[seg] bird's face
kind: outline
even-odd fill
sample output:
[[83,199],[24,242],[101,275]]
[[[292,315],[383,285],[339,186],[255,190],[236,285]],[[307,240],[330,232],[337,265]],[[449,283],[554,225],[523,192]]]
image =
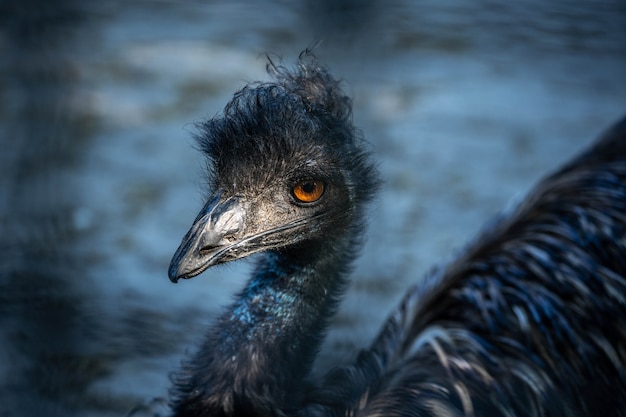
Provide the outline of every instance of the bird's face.
[[240,90],[226,106],[222,116],[213,118],[200,125],[199,146],[209,159],[211,195],[181,243],[170,264],[169,273],[171,281],[196,276],[211,266],[267,250],[288,251],[294,249],[300,259],[319,253],[350,234],[361,212],[360,207],[371,198],[378,183],[376,170],[357,138],[350,117],[351,112],[350,101],[330,75],[313,61],[304,60],[293,72],[274,68],[275,82],[249,85]]
[[249,155],[225,156],[228,161],[214,161],[217,169],[212,194],[183,239],[170,264],[169,277],[174,282],[181,278],[194,277],[213,265],[245,257],[258,252],[292,246],[338,233],[349,221],[353,198],[348,179],[341,170],[332,168],[341,166],[341,162],[332,159],[332,154],[319,147],[310,147],[303,149],[286,150],[280,157],[271,159],[253,158]]

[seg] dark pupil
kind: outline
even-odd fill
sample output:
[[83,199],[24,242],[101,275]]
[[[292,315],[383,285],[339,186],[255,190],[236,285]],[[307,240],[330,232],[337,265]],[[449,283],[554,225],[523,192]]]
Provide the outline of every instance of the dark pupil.
[[316,187],[316,183],[314,182],[306,182],[302,184],[302,189],[304,193],[309,194],[313,193],[314,192]]

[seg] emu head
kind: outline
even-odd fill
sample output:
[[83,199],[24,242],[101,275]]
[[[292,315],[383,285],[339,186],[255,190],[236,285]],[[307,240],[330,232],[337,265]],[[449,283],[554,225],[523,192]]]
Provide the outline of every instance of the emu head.
[[338,84],[310,54],[302,54],[294,71],[269,63],[268,70],[274,77],[274,82],[248,85],[238,92],[225,108],[223,114],[200,125],[200,132],[197,138],[199,146],[208,158],[210,196],[171,261],[169,276],[172,281],[196,276],[211,266],[262,251],[284,249],[338,236],[354,225],[354,220],[363,202],[370,199],[378,183],[377,175],[351,122],[351,103]]

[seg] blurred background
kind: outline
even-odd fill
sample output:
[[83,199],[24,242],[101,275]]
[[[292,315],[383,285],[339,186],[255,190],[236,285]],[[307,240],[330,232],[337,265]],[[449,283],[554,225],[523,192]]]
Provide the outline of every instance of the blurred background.
[[538,179],[590,143],[596,135],[626,113],[626,3],[621,0],[574,1],[412,0],[251,0],[99,2],[26,0],[0,2],[0,416],[123,416],[133,407],[168,394],[168,376],[199,340],[208,322],[245,282],[251,263],[242,262],[208,271],[199,278],[174,285],[166,278],[169,260],[204,201],[203,159],[193,146],[194,123],[218,114],[234,92],[250,81],[265,80],[266,52],[293,63],[302,49],[321,41],[316,53],[354,99],[354,118],[378,159],[385,184],[371,211],[367,243],[355,269],[353,282],[320,355],[315,372],[349,361],[358,349],[367,345],[405,288],[473,236],[488,219],[526,191]]

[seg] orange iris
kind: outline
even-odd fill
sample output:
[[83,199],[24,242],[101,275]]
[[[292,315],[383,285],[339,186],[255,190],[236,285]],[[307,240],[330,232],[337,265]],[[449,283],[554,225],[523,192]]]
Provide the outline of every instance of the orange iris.
[[321,197],[324,192],[325,187],[323,182],[318,180],[307,180],[299,183],[293,188],[293,194],[296,199],[301,202],[306,203],[311,203],[317,201]]

